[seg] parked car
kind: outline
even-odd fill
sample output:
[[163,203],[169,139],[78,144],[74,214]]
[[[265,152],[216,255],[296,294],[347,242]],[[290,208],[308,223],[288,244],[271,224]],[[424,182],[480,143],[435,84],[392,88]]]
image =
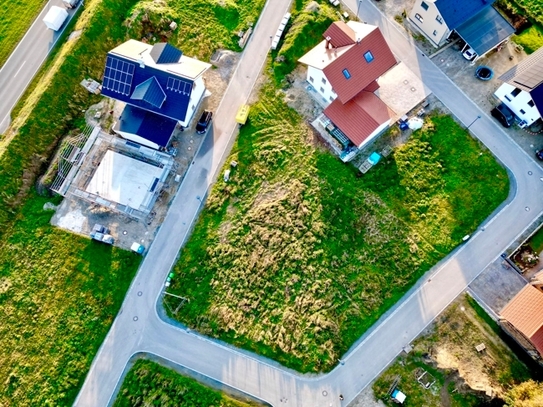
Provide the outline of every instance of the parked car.
[[201,134],[205,133],[211,121],[212,117],[212,112],[210,111],[204,110],[196,126],[196,133]]
[[491,110],[491,115],[497,119],[504,127],[509,128],[514,122],[514,115],[510,109],[506,105],[502,103]]
[[464,51],[462,55],[466,60],[471,61],[477,57],[477,55],[475,51],[470,47],[465,51]]
[[543,148],[539,150],[536,150],[535,154],[537,159],[541,160],[542,162],[543,160]]

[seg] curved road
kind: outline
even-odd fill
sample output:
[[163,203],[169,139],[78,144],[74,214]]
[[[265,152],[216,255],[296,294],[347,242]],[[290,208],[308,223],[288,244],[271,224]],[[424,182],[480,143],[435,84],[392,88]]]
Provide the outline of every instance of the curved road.
[[81,7],[81,2],[76,9],[68,9],[69,16],[63,25],[60,31],[56,32],[47,28],[42,20],[52,6],[58,6],[64,8],[62,0],[50,0],[36,18],[25,35],[1,69],[0,72],[0,89],[2,90],[0,100],[0,135],[9,127],[11,119],[10,117],[11,111],[43,63],[71,20],[79,7]]
[[[367,0],[361,0],[360,8],[362,20],[379,25],[395,55],[421,77],[426,85],[463,123],[469,124],[479,115],[482,117],[469,128],[509,170],[514,187],[508,203],[491,219],[485,222],[472,236],[470,240],[432,270],[400,302],[392,312],[378,322],[345,356],[342,363],[329,374],[318,376],[299,375],[259,356],[235,349],[199,335],[167,324],[158,317],[156,309],[166,277],[177,257],[180,248],[187,238],[200,209],[201,201],[212,182],[233,142],[235,131],[234,117],[238,106],[246,101],[266,59],[270,39],[288,7],[291,0],[275,0],[267,4],[217,112],[213,132],[209,132],[174,201],[161,228],[128,292],[120,312],[93,362],[75,405],[94,407],[107,405],[111,402],[126,365],[131,356],[139,352],[151,353],[198,372],[277,406],[345,406],[377,376],[397,355],[405,345],[409,343],[491,262],[499,256],[510,243],[530,225],[543,210],[543,170],[505,134],[503,130],[464,94],[429,60],[414,46],[413,41],[390,22]],[[353,0],[347,0],[347,5],[354,10],[359,5]],[[344,401],[339,401],[339,394],[344,394]]]

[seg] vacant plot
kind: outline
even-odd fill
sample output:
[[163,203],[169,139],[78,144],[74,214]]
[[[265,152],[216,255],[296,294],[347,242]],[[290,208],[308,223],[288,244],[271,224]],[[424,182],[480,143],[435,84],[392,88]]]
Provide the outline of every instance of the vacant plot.
[[24,35],[47,1],[43,0],[15,1],[0,0],[0,66],[1,68]]
[[[508,182],[505,172],[488,153],[449,117],[437,116],[429,120],[424,130],[414,134],[409,142],[364,176],[312,144],[313,135],[297,114],[281,103],[282,95],[267,85],[246,126],[242,129],[230,158],[239,162],[228,183],[218,182],[211,192],[205,209],[176,267],[171,291],[190,300],[173,317],[200,331],[276,359],[284,364],[302,371],[329,370],[341,355],[426,271],[472,231],[508,194]],[[174,311],[178,303],[172,302],[166,305]]]
[[[470,297],[461,297],[446,310],[436,321],[430,333],[416,340],[410,353],[402,356],[382,374],[373,387],[376,396],[390,406],[398,405],[390,400],[388,393],[394,383],[407,397],[404,406],[449,406],[454,407],[488,405],[502,405],[496,400],[497,404],[483,404],[493,398],[499,399],[504,396],[510,387],[529,378],[529,371],[524,364],[519,361],[508,346],[497,335],[498,327]],[[484,344],[484,350],[477,351],[476,346]]]
[[[91,95],[78,84],[85,77],[101,78],[107,51],[128,38],[125,21],[137,3],[133,0],[88,0],[76,27],[83,30],[80,38],[65,43],[37,76],[15,120],[17,130],[9,132],[0,143],[0,237],[0,313],[2,321],[0,328],[0,381],[3,385],[0,394],[0,406],[53,405],[71,405],[76,395],[92,360],[120,306],[126,290],[137,268],[140,258],[132,253],[125,252],[52,228],[48,222],[53,212],[42,210],[45,199],[37,196],[32,188],[60,139],[72,129],[82,125],[83,111],[98,100],[98,96]],[[206,33],[207,26],[202,23],[193,29]],[[183,50],[197,54],[199,50],[188,45]],[[219,25],[221,20],[217,18],[207,22]],[[226,30],[226,35],[229,40],[232,34]],[[252,7],[251,13],[259,12]]]
[[113,407],[131,407],[157,405],[164,407],[176,407],[180,406],[187,407],[249,407],[262,405],[248,401],[240,401],[203,385],[191,378],[183,376],[174,371],[148,360],[138,360],[128,373],[119,392]]

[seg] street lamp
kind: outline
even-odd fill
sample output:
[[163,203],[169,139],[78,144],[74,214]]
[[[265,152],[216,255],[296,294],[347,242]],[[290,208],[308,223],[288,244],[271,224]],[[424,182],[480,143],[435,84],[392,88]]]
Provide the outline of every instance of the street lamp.
[[481,117],[479,114],[467,127],[468,131],[469,129],[475,122],[481,118]]
[[359,19],[359,11],[362,1],[363,0],[358,0],[357,13],[356,15]]

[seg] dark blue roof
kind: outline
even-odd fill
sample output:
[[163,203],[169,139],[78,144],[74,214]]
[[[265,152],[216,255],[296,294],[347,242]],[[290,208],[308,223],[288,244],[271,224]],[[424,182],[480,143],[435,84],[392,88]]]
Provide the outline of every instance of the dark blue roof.
[[445,22],[451,31],[456,28],[461,24],[472,17],[481,10],[491,5],[495,0],[436,0],[435,4]]
[[155,77],[153,77],[140,84],[136,86],[132,94],[131,99],[136,100],[143,100],[156,107],[159,108],[161,107],[166,98],[166,95],[158,82]]
[[503,16],[496,10],[492,7],[487,7],[465,22],[457,27],[456,31],[469,46],[474,49],[477,54],[481,56],[495,47],[516,31]]
[[168,43],[156,43],[153,47],[150,54],[153,59],[157,64],[170,63],[178,63],[182,55],[182,51],[174,47]]
[[[185,119],[192,90],[193,81],[169,73],[153,67],[141,64],[114,54],[108,54],[104,74],[102,93],[104,95],[153,112],[158,113],[175,120],[184,121]],[[153,104],[157,102],[155,96],[151,97],[152,103],[143,98],[139,100],[140,84],[145,89],[144,83],[153,77],[166,97],[160,107]],[[138,87],[135,99],[130,98]],[[158,88],[153,85],[153,95]]]
[[166,147],[168,144],[177,123],[178,122],[167,118],[133,106],[126,105],[119,121],[117,130],[128,133],[135,134],[157,144],[162,147]]
[[543,112],[543,84],[541,84],[538,86],[530,92],[530,94],[535,105],[540,113]]

